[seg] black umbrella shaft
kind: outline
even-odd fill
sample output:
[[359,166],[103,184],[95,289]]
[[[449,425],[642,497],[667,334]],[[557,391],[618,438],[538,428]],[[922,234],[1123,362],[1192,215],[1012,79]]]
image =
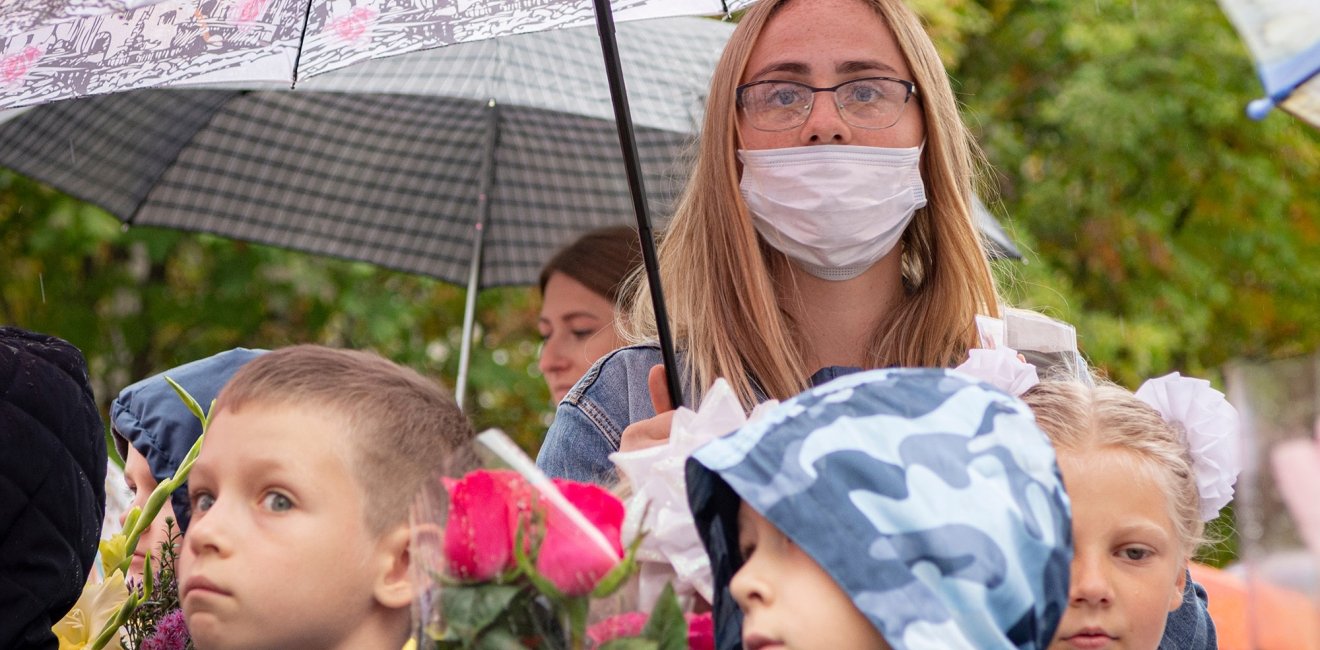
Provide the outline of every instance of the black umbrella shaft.
[[676,408],[684,403],[671,333],[661,286],[660,273],[639,159],[618,51],[611,8],[608,0],[594,0],[596,19],[626,172],[636,216],[642,256],[648,280],[671,405]]

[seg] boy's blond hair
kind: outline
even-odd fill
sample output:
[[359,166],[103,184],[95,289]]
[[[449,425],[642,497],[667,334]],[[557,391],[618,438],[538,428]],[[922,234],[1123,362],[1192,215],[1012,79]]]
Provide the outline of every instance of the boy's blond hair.
[[269,352],[244,366],[220,392],[212,415],[228,410],[238,411],[251,404],[324,410],[342,418],[354,455],[348,462],[364,494],[367,527],[376,535],[399,523],[406,522],[410,504],[426,478],[441,470],[460,473],[477,465],[470,425],[451,397],[434,382],[414,371],[369,352],[330,348],[316,345],[298,345]]
[[1177,426],[1169,424],[1155,409],[1122,387],[1099,379],[1093,386],[1074,380],[1044,381],[1029,390],[1020,398],[1031,407],[1038,424],[1058,450],[1081,454],[1104,450],[1123,450],[1138,462],[1137,469],[1148,473],[1162,488],[1168,499],[1170,517],[1185,557],[1190,558],[1204,541],[1204,523],[1200,516],[1200,496],[1184,433]]

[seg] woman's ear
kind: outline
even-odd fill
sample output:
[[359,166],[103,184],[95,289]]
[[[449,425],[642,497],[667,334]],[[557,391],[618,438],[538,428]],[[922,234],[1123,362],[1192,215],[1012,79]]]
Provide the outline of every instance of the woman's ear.
[[374,598],[383,606],[394,609],[409,607],[415,593],[412,566],[415,556],[410,548],[412,533],[408,524],[404,523],[382,534],[377,544],[377,560],[379,568],[374,587]]
[[1172,612],[1180,608],[1184,602],[1184,594],[1186,590],[1188,575],[1188,570],[1185,563],[1179,567],[1177,578],[1175,584],[1175,590],[1171,596],[1169,604],[1168,611]]

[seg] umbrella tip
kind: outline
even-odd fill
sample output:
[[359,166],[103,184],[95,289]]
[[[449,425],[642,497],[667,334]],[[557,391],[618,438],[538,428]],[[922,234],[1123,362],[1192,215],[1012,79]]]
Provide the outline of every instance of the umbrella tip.
[[1247,105],[1246,114],[1252,119],[1258,121],[1264,119],[1275,106],[1275,102],[1269,98],[1261,98],[1252,101]]

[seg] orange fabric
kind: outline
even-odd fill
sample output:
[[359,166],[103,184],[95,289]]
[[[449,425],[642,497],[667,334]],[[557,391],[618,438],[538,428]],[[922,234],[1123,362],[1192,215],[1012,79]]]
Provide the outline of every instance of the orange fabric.
[[[1220,650],[1320,650],[1320,621],[1315,602],[1299,592],[1262,583],[1255,584],[1253,589],[1240,577],[1209,566],[1193,563],[1190,568],[1193,579],[1207,590],[1209,613],[1215,624]],[[1253,627],[1248,619],[1253,604],[1256,610],[1255,643],[1252,643]],[[1254,596],[1254,603],[1249,596]]]

